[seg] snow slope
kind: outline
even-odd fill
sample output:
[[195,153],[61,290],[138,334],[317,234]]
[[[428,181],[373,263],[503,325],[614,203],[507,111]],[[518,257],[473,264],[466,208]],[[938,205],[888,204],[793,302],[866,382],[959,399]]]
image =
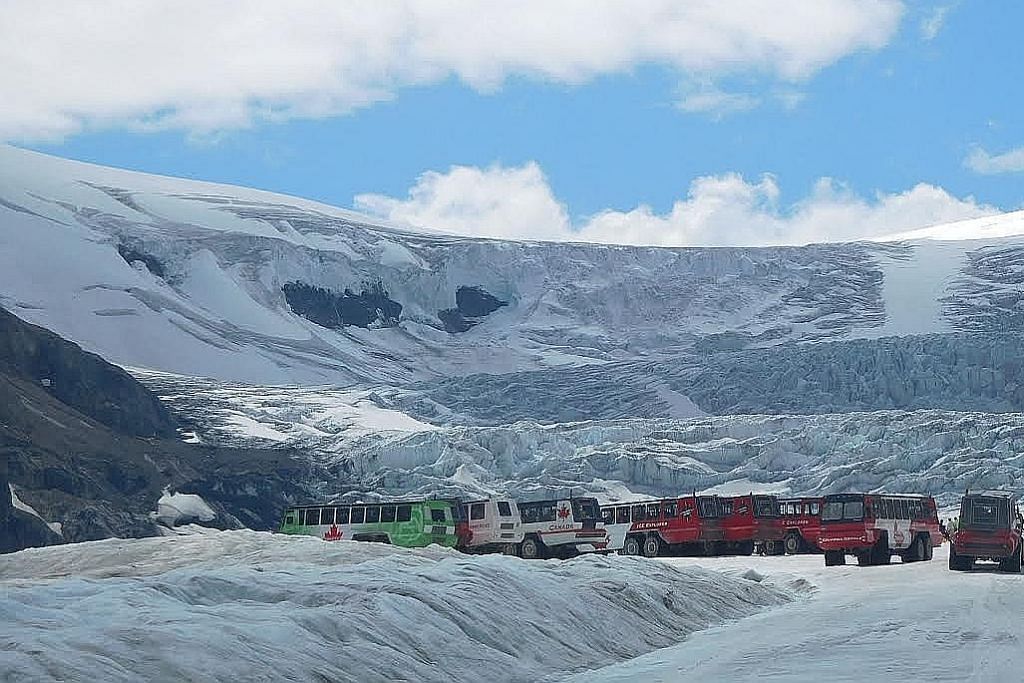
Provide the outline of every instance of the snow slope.
[[[1024,640],[1022,577],[979,570],[967,575],[946,569],[948,547],[937,548],[934,561],[904,566],[897,559],[892,566],[861,568],[855,566],[824,568],[821,556],[796,556],[776,558],[710,558],[698,560],[703,567],[739,573],[750,567],[770,578],[799,575],[817,587],[811,597],[736,623],[695,634],[684,642],[623,663],[567,679],[578,683],[625,683],[641,680],[653,683],[698,680],[817,682],[852,682],[890,680],[971,681],[1019,680],[1021,645]],[[698,561],[682,558],[666,560],[674,566],[687,567]]]
[[[965,329],[1019,330],[1020,273],[1024,267],[1024,212],[984,219],[998,235],[983,241],[812,245],[804,247],[675,249],[584,244],[509,242],[400,231],[340,209],[265,192],[109,169],[0,146],[0,304],[122,365],[252,383],[391,384],[484,372],[491,374],[664,357],[795,341],[831,340]],[[294,280],[339,291],[379,279],[403,309],[397,327],[326,329],[292,313],[280,287]],[[445,332],[438,313],[454,306],[457,288],[477,285],[508,304],[465,333]]]
[[470,557],[439,548],[409,551],[382,545],[279,536],[249,532],[218,532],[156,539],[104,541],[25,551],[0,558],[0,641],[5,642],[4,674],[19,680],[142,680],[523,681],[550,680],[592,669],[676,643],[696,631],[790,602],[795,594],[788,589],[692,567],[677,568],[625,557],[586,557],[571,561],[528,562],[505,556]]

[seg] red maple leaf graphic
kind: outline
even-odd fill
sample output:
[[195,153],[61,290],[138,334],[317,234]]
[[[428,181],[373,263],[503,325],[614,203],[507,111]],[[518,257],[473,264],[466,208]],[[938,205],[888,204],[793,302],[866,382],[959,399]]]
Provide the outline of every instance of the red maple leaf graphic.
[[563,507],[558,510],[557,514],[560,519],[565,519],[570,515],[570,511],[568,507]]
[[338,529],[337,525],[332,525],[329,530],[329,531],[324,534],[323,538],[328,541],[335,540],[340,540],[342,537],[342,532]]

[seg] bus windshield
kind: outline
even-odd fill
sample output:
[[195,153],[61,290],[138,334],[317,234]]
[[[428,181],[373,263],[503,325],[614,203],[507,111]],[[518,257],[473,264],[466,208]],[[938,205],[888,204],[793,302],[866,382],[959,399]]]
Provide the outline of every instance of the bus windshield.
[[759,496],[754,498],[754,516],[759,518],[772,517],[776,517],[780,515],[779,505],[775,499],[766,496],[762,497]]
[[826,501],[822,511],[822,521],[859,521],[863,519],[864,509],[864,505],[862,500],[837,500],[835,501]]
[[571,500],[573,516],[576,521],[598,520],[602,518],[600,512],[596,499],[588,498],[576,499]]

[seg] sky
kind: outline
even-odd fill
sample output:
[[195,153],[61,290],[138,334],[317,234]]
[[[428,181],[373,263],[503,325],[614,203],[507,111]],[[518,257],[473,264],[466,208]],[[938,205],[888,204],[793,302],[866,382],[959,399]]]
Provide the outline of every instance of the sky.
[[4,0],[0,8],[0,140],[60,156],[155,173],[243,185],[315,199],[396,223],[491,237],[597,241],[660,245],[787,244],[868,238],[939,223],[1024,208],[1024,4],[1016,0],[816,0],[810,3],[769,0],[513,0],[497,3],[456,0],[333,1],[97,0],[93,2]]

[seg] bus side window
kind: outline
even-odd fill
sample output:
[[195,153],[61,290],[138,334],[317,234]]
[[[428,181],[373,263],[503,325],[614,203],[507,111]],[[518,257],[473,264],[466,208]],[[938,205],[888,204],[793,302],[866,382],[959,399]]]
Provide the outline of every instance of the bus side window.
[[677,516],[677,511],[678,505],[677,501],[673,500],[663,502],[662,506],[664,517],[668,518],[672,518]]
[[641,505],[635,505],[632,509],[632,518],[634,522],[646,520],[645,506]]
[[512,516],[511,507],[509,502],[505,501],[499,501],[497,505],[498,509],[498,515],[504,517],[508,517]]
[[603,523],[607,525],[613,524],[614,522],[615,511],[614,508],[601,508],[601,518]]
[[349,524],[349,507],[338,507],[336,515],[336,524]]
[[335,522],[335,508],[322,508],[321,511],[320,524],[325,525],[333,525]]
[[366,523],[380,523],[380,506],[368,506],[366,509]]
[[395,522],[396,516],[396,507],[391,505],[381,507],[381,523],[391,523]]
[[360,524],[364,523],[365,519],[365,512],[366,508],[360,507],[355,507],[351,509],[351,524]]
[[659,519],[661,512],[660,507],[660,503],[652,503],[647,505],[647,518],[654,520]]
[[399,505],[397,509],[397,522],[407,522],[411,521],[411,505]]
[[630,508],[627,506],[623,506],[615,509],[615,520],[617,524],[626,524],[630,523]]
[[811,513],[812,515],[816,515],[820,514],[820,504],[817,502],[813,502],[815,503],[811,503],[811,508],[810,506]]
[[473,503],[470,508],[470,520],[480,520],[485,518],[485,503]]

